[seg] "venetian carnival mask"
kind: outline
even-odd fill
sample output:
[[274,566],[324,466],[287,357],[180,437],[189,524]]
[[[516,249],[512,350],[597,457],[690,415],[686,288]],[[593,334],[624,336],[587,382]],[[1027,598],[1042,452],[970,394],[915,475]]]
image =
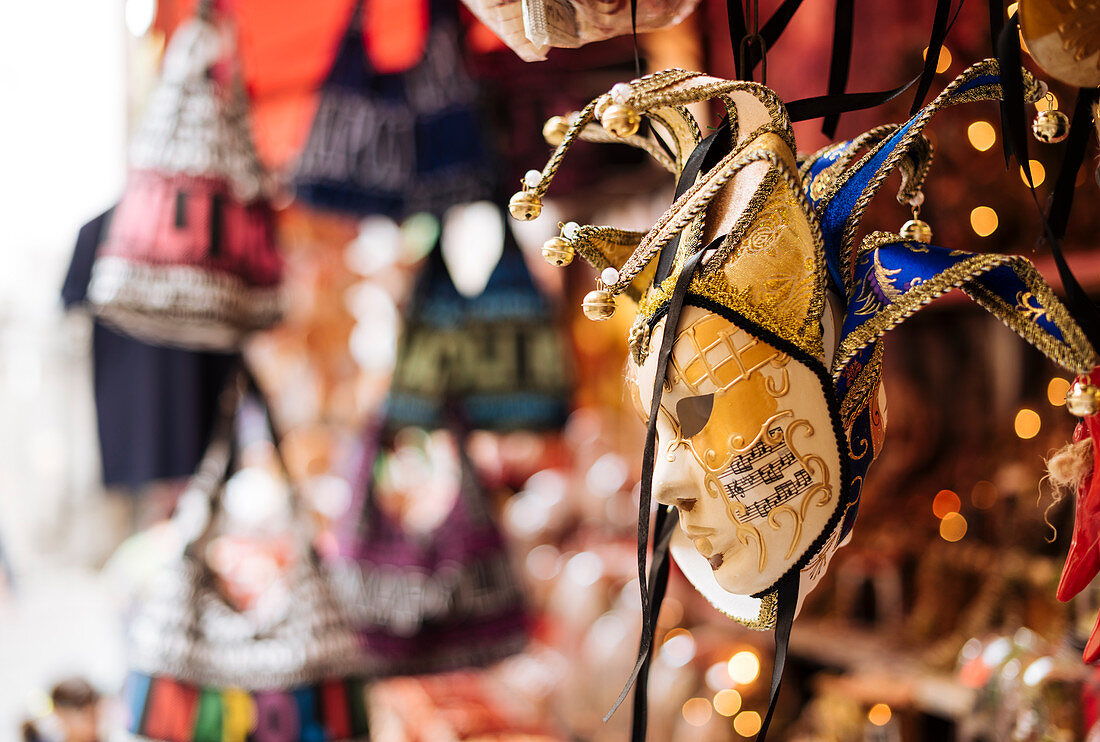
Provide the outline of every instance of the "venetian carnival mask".
[[[933,149],[921,132],[936,111],[948,105],[1002,97],[997,62],[988,59],[969,68],[906,124],[882,126],[798,160],[786,107],[763,85],[668,69],[616,87],[567,121],[551,122],[543,132],[558,146],[543,172],[531,171],[509,204],[513,217],[532,220],[566,150],[579,138],[602,141],[614,138],[645,149],[679,178],[675,201],[646,234],[570,223],[544,247],[544,258],[563,266],[578,252],[602,273],[582,307],[590,319],[605,319],[615,312],[619,293],[636,301],[627,377],[647,427],[639,526],[639,556],[644,626],[653,627],[671,554],[693,585],[724,613],[752,628],[777,628],[777,656],[772,698],[782,666],[780,651],[802,599],[819,581],[835,551],[851,536],[865,474],[884,443],[885,401],[881,383],[883,335],[935,298],[959,287],[1061,366],[1077,372],[1093,368],[1095,357],[1079,328],[1032,265],[1023,257],[955,251],[931,244],[931,229],[918,216]],[[898,201],[912,207],[914,217],[897,232],[875,232],[856,242],[867,204],[894,170],[902,173]],[[715,133],[704,139],[686,104],[719,97],[729,115]],[[660,504],[653,522],[653,566],[645,576],[646,546],[650,532],[650,496]],[[1038,81],[1024,73],[1024,96],[1031,102],[1041,96]],[[644,668],[653,636],[644,634],[634,677]],[[642,114],[650,124],[640,135]]]

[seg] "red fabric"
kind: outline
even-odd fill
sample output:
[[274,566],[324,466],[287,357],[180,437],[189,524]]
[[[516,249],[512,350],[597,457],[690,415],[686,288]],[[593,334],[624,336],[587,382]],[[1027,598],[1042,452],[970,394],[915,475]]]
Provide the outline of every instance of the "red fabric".
[[[329,68],[342,33],[353,9],[355,0],[312,0],[308,4],[295,0],[224,0],[220,6],[236,26],[240,59],[247,88],[252,102],[252,120],[257,147],[266,163],[276,169],[287,166],[303,145],[316,108],[316,91]],[[428,0],[368,0],[364,20],[372,67],[380,71],[400,71],[413,66],[422,54],[428,27]],[[169,36],[179,23],[194,14],[195,0],[170,0],[159,4],[156,28]],[[499,48],[499,40],[468,14],[463,16],[471,25],[471,42],[479,52]]]
[[[224,184],[208,178],[181,176],[170,178],[155,173],[138,171],[130,173],[126,192],[115,211],[107,240],[100,248],[99,256],[116,256],[147,264],[200,266],[213,271],[239,276],[250,286],[264,287],[278,285],[283,265],[274,244],[272,215],[266,203],[246,205],[230,197]],[[211,255],[210,213],[214,194],[222,196],[222,217],[217,254]],[[177,193],[185,193],[183,226],[176,227]]]
[[[1075,518],[1072,539],[1057,591],[1057,598],[1062,601],[1068,601],[1087,587],[1100,571],[1100,478],[1095,477],[1095,463],[1100,455],[1100,415],[1093,415],[1082,420],[1076,427],[1073,438],[1074,442],[1091,439],[1094,467],[1080,483],[1076,495]],[[1086,662],[1100,661],[1100,618],[1090,634],[1083,654]],[[1087,377],[1078,377],[1079,382],[1100,384],[1100,366]]]

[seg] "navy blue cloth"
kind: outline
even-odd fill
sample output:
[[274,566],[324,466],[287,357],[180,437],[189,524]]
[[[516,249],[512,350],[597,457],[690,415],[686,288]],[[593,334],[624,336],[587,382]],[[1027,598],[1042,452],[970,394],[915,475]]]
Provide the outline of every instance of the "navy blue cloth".
[[[96,321],[92,337],[93,378],[103,479],[106,486],[122,486],[136,489],[156,480],[177,479],[192,476],[202,458],[218,409],[218,398],[236,361],[237,354],[198,352],[153,346],[118,333]],[[93,260],[110,218],[111,210],[82,226],[61,294],[66,308],[84,303]]]

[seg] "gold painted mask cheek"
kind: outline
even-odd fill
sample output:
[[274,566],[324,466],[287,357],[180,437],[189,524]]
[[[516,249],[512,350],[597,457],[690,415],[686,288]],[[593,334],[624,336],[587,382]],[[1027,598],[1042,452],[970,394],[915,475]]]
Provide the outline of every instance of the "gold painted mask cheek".
[[687,307],[672,349],[662,416],[671,420],[674,409],[677,425],[671,430],[658,426],[660,455],[655,469],[654,494],[659,501],[678,506],[680,528],[710,566],[718,585],[732,593],[749,596],[769,589],[787,572],[801,562],[835,525],[845,492],[836,418],[828,400],[831,384],[823,369],[816,369],[723,317],[697,307]]

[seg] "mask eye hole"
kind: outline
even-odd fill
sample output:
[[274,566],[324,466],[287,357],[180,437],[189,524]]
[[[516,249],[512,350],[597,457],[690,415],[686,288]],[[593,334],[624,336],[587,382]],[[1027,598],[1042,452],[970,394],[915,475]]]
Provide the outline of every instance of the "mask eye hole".
[[683,398],[676,403],[676,412],[681,428],[681,436],[686,439],[694,436],[700,432],[709,420],[713,408],[714,398],[714,393],[703,395]]

